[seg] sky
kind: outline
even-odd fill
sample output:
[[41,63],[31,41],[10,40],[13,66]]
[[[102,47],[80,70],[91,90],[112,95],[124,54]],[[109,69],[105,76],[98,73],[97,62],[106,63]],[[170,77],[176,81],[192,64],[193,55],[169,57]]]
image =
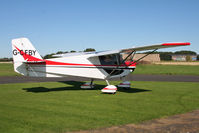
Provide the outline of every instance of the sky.
[[7,57],[12,57],[11,40],[15,38],[25,37],[29,39],[35,47],[39,53],[43,56],[50,53],[55,53],[58,51],[70,51],[72,50],[81,51],[87,48],[94,48],[98,51],[109,50],[115,50],[125,48],[135,47],[156,44],[170,42],[191,42],[191,46],[165,49],[160,51],[168,51],[191,50],[199,53],[199,0],[0,0],[0,58]]

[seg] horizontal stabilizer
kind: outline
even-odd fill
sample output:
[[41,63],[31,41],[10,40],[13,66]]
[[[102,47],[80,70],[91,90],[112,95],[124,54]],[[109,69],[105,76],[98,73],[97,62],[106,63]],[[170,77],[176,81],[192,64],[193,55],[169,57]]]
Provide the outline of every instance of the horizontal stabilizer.
[[36,64],[41,63],[45,63],[47,61],[25,61],[22,63],[31,64]]

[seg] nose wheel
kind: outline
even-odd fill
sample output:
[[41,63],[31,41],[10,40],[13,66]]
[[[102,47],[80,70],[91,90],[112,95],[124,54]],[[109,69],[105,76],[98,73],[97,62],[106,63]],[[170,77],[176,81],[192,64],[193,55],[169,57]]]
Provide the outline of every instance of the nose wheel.
[[108,93],[115,94],[117,90],[117,87],[113,85],[109,85],[107,86],[101,90],[103,93]]
[[105,93],[115,94],[117,90],[117,87],[113,85],[110,85],[107,79],[106,81],[108,85],[109,86],[107,86],[101,90],[104,94]]

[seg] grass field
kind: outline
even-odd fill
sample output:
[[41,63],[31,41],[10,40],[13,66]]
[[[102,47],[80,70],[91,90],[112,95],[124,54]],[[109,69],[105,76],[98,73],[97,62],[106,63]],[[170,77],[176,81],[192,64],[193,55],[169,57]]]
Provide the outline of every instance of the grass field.
[[[199,66],[192,66],[172,65],[138,65],[133,74],[158,74],[175,75],[199,75]],[[0,76],[19,76],[19,74],[15,73],[12,64],[6,64],[0,63]]]
[[14,71],[13,64],[9,63],[0,63],[0,76],[17,76],[18,74],[18,76],[20,75],[15,72]]
[[[193,110],[199,108],[199,83],[165,82],[132,82],[132,88],[128,90],[123,89],[119,89],[116,95],[108,94],[101,94],[100,89],[105,86],[105,82],[99,81],[95,82],[99,86],[94,90],[85,90],[79,89],[80,82],[59,82],[37,83],[0,84],[0,133],[61,133],[69,131],[91,129],[105,127],[109,127],[115,125],[121,125],[129,123],[138,123],[147,120],[164,117]],[[118,84],[118,81],[112,81],[112,84]]]
[[137,65],[137,66],[133,74],[156,74],[173,75],[199,75],[199,66],[195,66],[185,65],[187,66],[179,65]]

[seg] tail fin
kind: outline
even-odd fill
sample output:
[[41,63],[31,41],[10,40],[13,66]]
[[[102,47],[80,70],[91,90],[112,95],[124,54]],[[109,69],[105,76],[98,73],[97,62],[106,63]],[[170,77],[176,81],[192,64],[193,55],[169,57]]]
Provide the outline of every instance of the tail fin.
[[36,62],[43,61],[42,57],[40,55],[31,43],[27,38],[16,38],[18,39],[13,39],[12,42],[12,50],[14,66],[14,70],[19,73],[23,75],[27,75],[27,71],[26,69],[27,67],[25,63],[28,62]]

